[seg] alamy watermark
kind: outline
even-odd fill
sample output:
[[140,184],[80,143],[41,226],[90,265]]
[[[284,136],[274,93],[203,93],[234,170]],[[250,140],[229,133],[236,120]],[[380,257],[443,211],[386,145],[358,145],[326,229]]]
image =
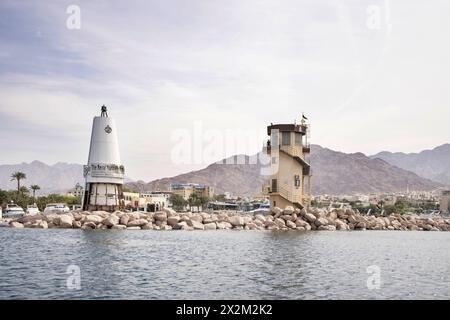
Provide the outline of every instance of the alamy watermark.
[[377,290],[381,288],[381,270],[379,266],[375,265],[371,265],[366,268],[366,272],[371,275],[367,278],[366,284],[368,289],[371,290]]
[[69,5],[66,9],[66,14],[70,15],[66,18],[66,25],[67,29],[72,30],[77,30],[81,29],[81,10],[79,6],[77,5]]
[[67,289],[72,290],[80,290],[81,288],[81,270],[79,266],[75,265],[69,265],[66,270],[66,274],[70,275],[66,278],[66,285]]

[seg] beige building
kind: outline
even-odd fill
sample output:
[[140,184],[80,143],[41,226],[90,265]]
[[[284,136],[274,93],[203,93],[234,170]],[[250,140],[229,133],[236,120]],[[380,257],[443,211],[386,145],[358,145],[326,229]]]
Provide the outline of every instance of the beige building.
[[211,187],[198,184],[191,183],[188,183],[184,184],[171,184],[170,189],[171,193],[180,195],[181,196],[186,200],[188,200],[191,195],[195,193],[197,195],[206,197],[211,198],[214,196],[214,189]]
[[446,190],[448,191],[443,191],[441,196],[440,203],[440,210],[442,213],[446,213],[450,212],[450,190]]
[[268,126],[267,128],[270,139],[267,143],[265,150],[270,159],[270,174],[269,185],[265,188],[269,195],[270,203],[271,207],[277,207],[284,208],[291,205],[295,208],[303,208],[311,205],[311,170],[309,162],[310,147],[308,143],[308,125],[303,121],[301,125],[295,124],[277,124]]
[[83,196],[84,192],[84,190],[82,186],[78,183],[77,183],[74,188],[70,189],[67,193],[67,196],[76,197],[78,198],[79,197],[81,198]]
[[162,210],[164,208],[168,207],[169,201],[168,203],[168,198],[165,193],[161,193],[157,192],[156,193],[150,192],[148,193],[141,193],[140,195],[139,204],[139,208],[142,210],[149,212],[153,212]]
[[135,192],[123,192],[123,198],[125,208],[130,209],[137,209],[139,206],[140,194]]

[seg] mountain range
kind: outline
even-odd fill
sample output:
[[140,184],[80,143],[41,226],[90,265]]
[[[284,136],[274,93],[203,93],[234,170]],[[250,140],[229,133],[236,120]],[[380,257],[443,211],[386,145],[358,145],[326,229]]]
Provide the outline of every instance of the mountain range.
[[[311,165],[313,169],[313,194],[344,194],[390,192],[402,191],[409,187],[410,190],[431,190],[450,184],[449,178],[450,173],[449,160],[450,145],[446,144],[429,151],[424,151],[418,154],[409,154],[382,152],[376,155],[369,157],[361,153],[346,153],[335,151],[316,145],[312,145],[311,158]],[[213,186],[216,193],[230,192],[237,195],[247,196],[258,195],[261,191],[267,177],[261,174],[262,165],[257,159],[259,155],[249,156],[240,155],[212,164],[203,169],[182,174],[172,177],[155,180],[147,183],[142,181],[132,182],[127,178],[125,187],[138,191],[168,190],[171,183],[198,183]],[[48,165],[39,161],[12,165],[0,165],[0,189],[16,189],[16,181],[10,181],[11,172],[21,171],[27,174],[27,178],[22,184],[26,186],[37,184],[41,186],[40,194],[55,193],[64,193],[78,182],[83,183],[82,171],[83,166],[79,164],[58,163],[54,165]],[[236,159],[246,159],[237,163]]]
[[27,178],[21,182],[21,185],[29,187],[30,185],[37,184],[42,188],[38,192],[38,194],[60,193],[65,193],[69,189],[74,187],[77,182],[82,184],[84,180],[83,175],[83,166],[79,164],[72,164],[59,162],[53,165],[48,165],[42,162],[36,160],[29,163],[25,163],[10,165],[0,165],[0,188],[8,190],[17,188],[17,181],[11,181],[11,175],[13,172],[20,171],[25,173]]
[[[393,192],[406,190],[409,186],[411,190],[430,190],[443,186],[440,183],[423,178],[414,173],[392,165],[381,159],[368,157],[361,153],[348,154],[331,150],[317,145],[312,145],[311,158],[311,165],[313,169],[313,181],[312,188],[313,194],[345,194],[364,193]],[[261,162],[252,161],[258,156],[249,157],[245,156],[246,162],[255,164],[228,164],[236,162],[223,160],[210,165],[204,169],[183,174],[168,178],[160,179],[146,183],[141,181],[127,184],[130,189],[142,191],[167,190],[171,183],[198,183],[213,186],[216,193],[230,192],[237,195],[255,195],[259,194],[267,177],[261,175]]]
[[387,162],[400,168],[411,171],[422,177],[426,177],[432,180],[442,183],[446,185],[450,185],[450,144],[445,144],[430,150],[425,150],[419,153],[403,153],[399,152],[393,153],[384,151],[370,157],[382,159]]

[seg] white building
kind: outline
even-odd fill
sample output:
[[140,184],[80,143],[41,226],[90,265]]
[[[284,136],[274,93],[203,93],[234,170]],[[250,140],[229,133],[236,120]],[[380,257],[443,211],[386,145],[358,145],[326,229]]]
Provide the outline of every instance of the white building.
[[96,210],[113,211],[123,208],[123,193],[122,189],[124,178],[124,167],[121,162],[117,134],[117,129],[114,119],[108,117],[106,106],[102,106],[100,117],[94,117],[91,138],[88,163],[84,168],[84,176],[86,180],[85,190],[83,200],[83,210],[87,210],[92,211]]

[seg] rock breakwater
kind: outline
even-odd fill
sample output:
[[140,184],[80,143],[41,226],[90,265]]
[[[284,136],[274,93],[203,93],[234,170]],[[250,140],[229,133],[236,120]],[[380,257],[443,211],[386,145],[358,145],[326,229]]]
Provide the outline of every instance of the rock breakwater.
[[27,215],[16,219],[4,220],[1,225],[16,228],[37,228],[46,229],[50,228],[89,229],[139,230],[288,230],[308,231],[313,230],[335,231],[356,230],[381,230],[450,231],[450,220],[439,216],[431,218],[422,218],[416,215],[406,214],[408,215],[393,214],[388,216],[362,215],[357,210],[345,209],[332,209],[332,210],[313,208],[309,210],[302,210],[288,207],[283,210],[275,207],[270,214],[248,214],[223,211],[211,213],[199,212],[201,213],[179,212],[169,209],[153,213],[137,212],[124,212],[118,211],[111,213],[100,211],[89,212],[85,211],[73,211],[68,213],[58,214],[54,213],[50,214]]

